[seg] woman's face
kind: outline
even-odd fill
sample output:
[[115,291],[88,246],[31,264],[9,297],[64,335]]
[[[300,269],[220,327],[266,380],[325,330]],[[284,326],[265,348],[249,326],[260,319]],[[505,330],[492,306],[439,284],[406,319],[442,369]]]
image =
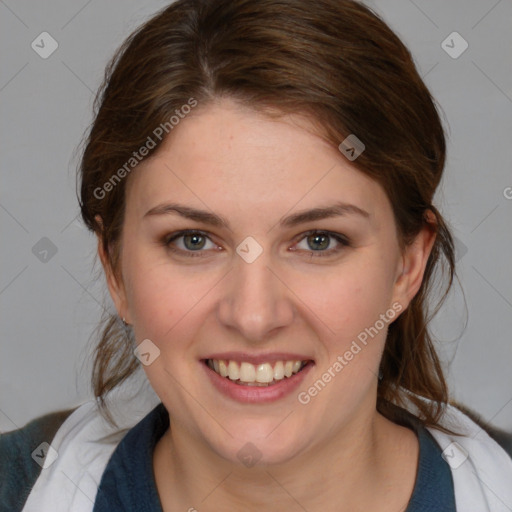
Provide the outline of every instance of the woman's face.
[[[132,325],[149,381],[169,412],[173,431],[183,432],[225,459],[238,463],[259,458],[266,463],[279,463],[325,445],[345,428],[367,422],[374,415],[379,364],[388,326],[407,305],[419,285],[426,255],[423,247],[401,254],[391,206],[381,186],[354,168],[344,156],[311,132],[311,126],[298,116],[272,120],[226,99],[197,111],[180,122],[155,155],[139,165],[129,178],[121,251],[123,286],[117,286],[109,276],[110,290],[119,313]],[[274,379],[274,385],[257,386],[235,383],[239,370],[244,381]],[[290,361],[309,361],[302,370],[288,378]],[[228,367],[228,378],[219,375],[204,362],[213,359],[219,372],[223,371],[222,359]]]

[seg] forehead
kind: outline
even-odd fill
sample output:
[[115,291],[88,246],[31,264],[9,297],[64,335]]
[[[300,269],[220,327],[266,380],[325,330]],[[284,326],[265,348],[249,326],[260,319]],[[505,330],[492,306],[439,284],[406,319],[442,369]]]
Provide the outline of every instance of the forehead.
[[388,207],[384,192],[379,184],[354,167],[341,153],[316,134],[314,126],[303,117],[290,115],[275,120],[229,101],[223,101],[198,110],[181,121],[164,141],[154,156],[141,163],[130,176],[130,184],[127,194],[127,208],[140,216],[159,202],[181,200],[198,207],[224,210],[232,213],[250,210],[259,215],[270,211],[283,214],[294,207],[311,208],[338,201],[353,203],[375,216],[377,210]]

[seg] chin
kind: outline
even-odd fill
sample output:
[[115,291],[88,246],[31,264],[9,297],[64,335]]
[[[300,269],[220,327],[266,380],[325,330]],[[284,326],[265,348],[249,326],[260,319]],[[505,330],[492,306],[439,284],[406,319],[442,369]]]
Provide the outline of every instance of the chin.
[[[285,429],[278,433],[276,427],[280,423],[273,421],[271,428],[265,428],[237,430],[245,434],[232,438],[230,437],[224,438],[224,442],[212,445],[213,450],[218,453],[221,457],[238,466],[244,466],[248,468],[284,464],[292,460],[306,449],[304,437]],[[262,429],[265,433],[261,434]]]

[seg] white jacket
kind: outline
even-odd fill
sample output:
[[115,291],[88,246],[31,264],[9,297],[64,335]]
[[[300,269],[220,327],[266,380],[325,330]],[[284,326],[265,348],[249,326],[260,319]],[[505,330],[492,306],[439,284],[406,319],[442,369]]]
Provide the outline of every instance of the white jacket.
[[[102,418],[94,401],[88,401],[76,409],[60,427],[50,444],[55,451],[47,456],[48,463],[55,459],[49,466],[42,470],[26,502],[23,512],[92,512],[97,491],[101,478],[112,453],[126,432],[135,425],[159,403],[159,399],[150,387],[137,391],[131,399],[126,398],[126,390],[113,391],[111,410],[120,428],[113,428]],[[428,429],[444,451],[444,457],[450,465],[453,478],[457,512],[512,512],[512,460],[502,448],[480,427],[458,409],[449,405],[440,423],[444,426],[467,435],[461,436],[447,435],[435,429]]]

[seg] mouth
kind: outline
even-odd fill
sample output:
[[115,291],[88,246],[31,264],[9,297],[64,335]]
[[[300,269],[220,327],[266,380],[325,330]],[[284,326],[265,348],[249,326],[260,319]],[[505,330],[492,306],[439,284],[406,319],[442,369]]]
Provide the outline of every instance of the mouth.
[[302,372],[305,368],[314,364],[313,360],[280,360],[269,362],[264,362],[257,364],[253,364],[247,361],[240,361],[224,359],[204,359],[203,362],[207,367],[218,375],[237,385],[255,387],[270,387],[275,386],[294,377],[297,374]]

